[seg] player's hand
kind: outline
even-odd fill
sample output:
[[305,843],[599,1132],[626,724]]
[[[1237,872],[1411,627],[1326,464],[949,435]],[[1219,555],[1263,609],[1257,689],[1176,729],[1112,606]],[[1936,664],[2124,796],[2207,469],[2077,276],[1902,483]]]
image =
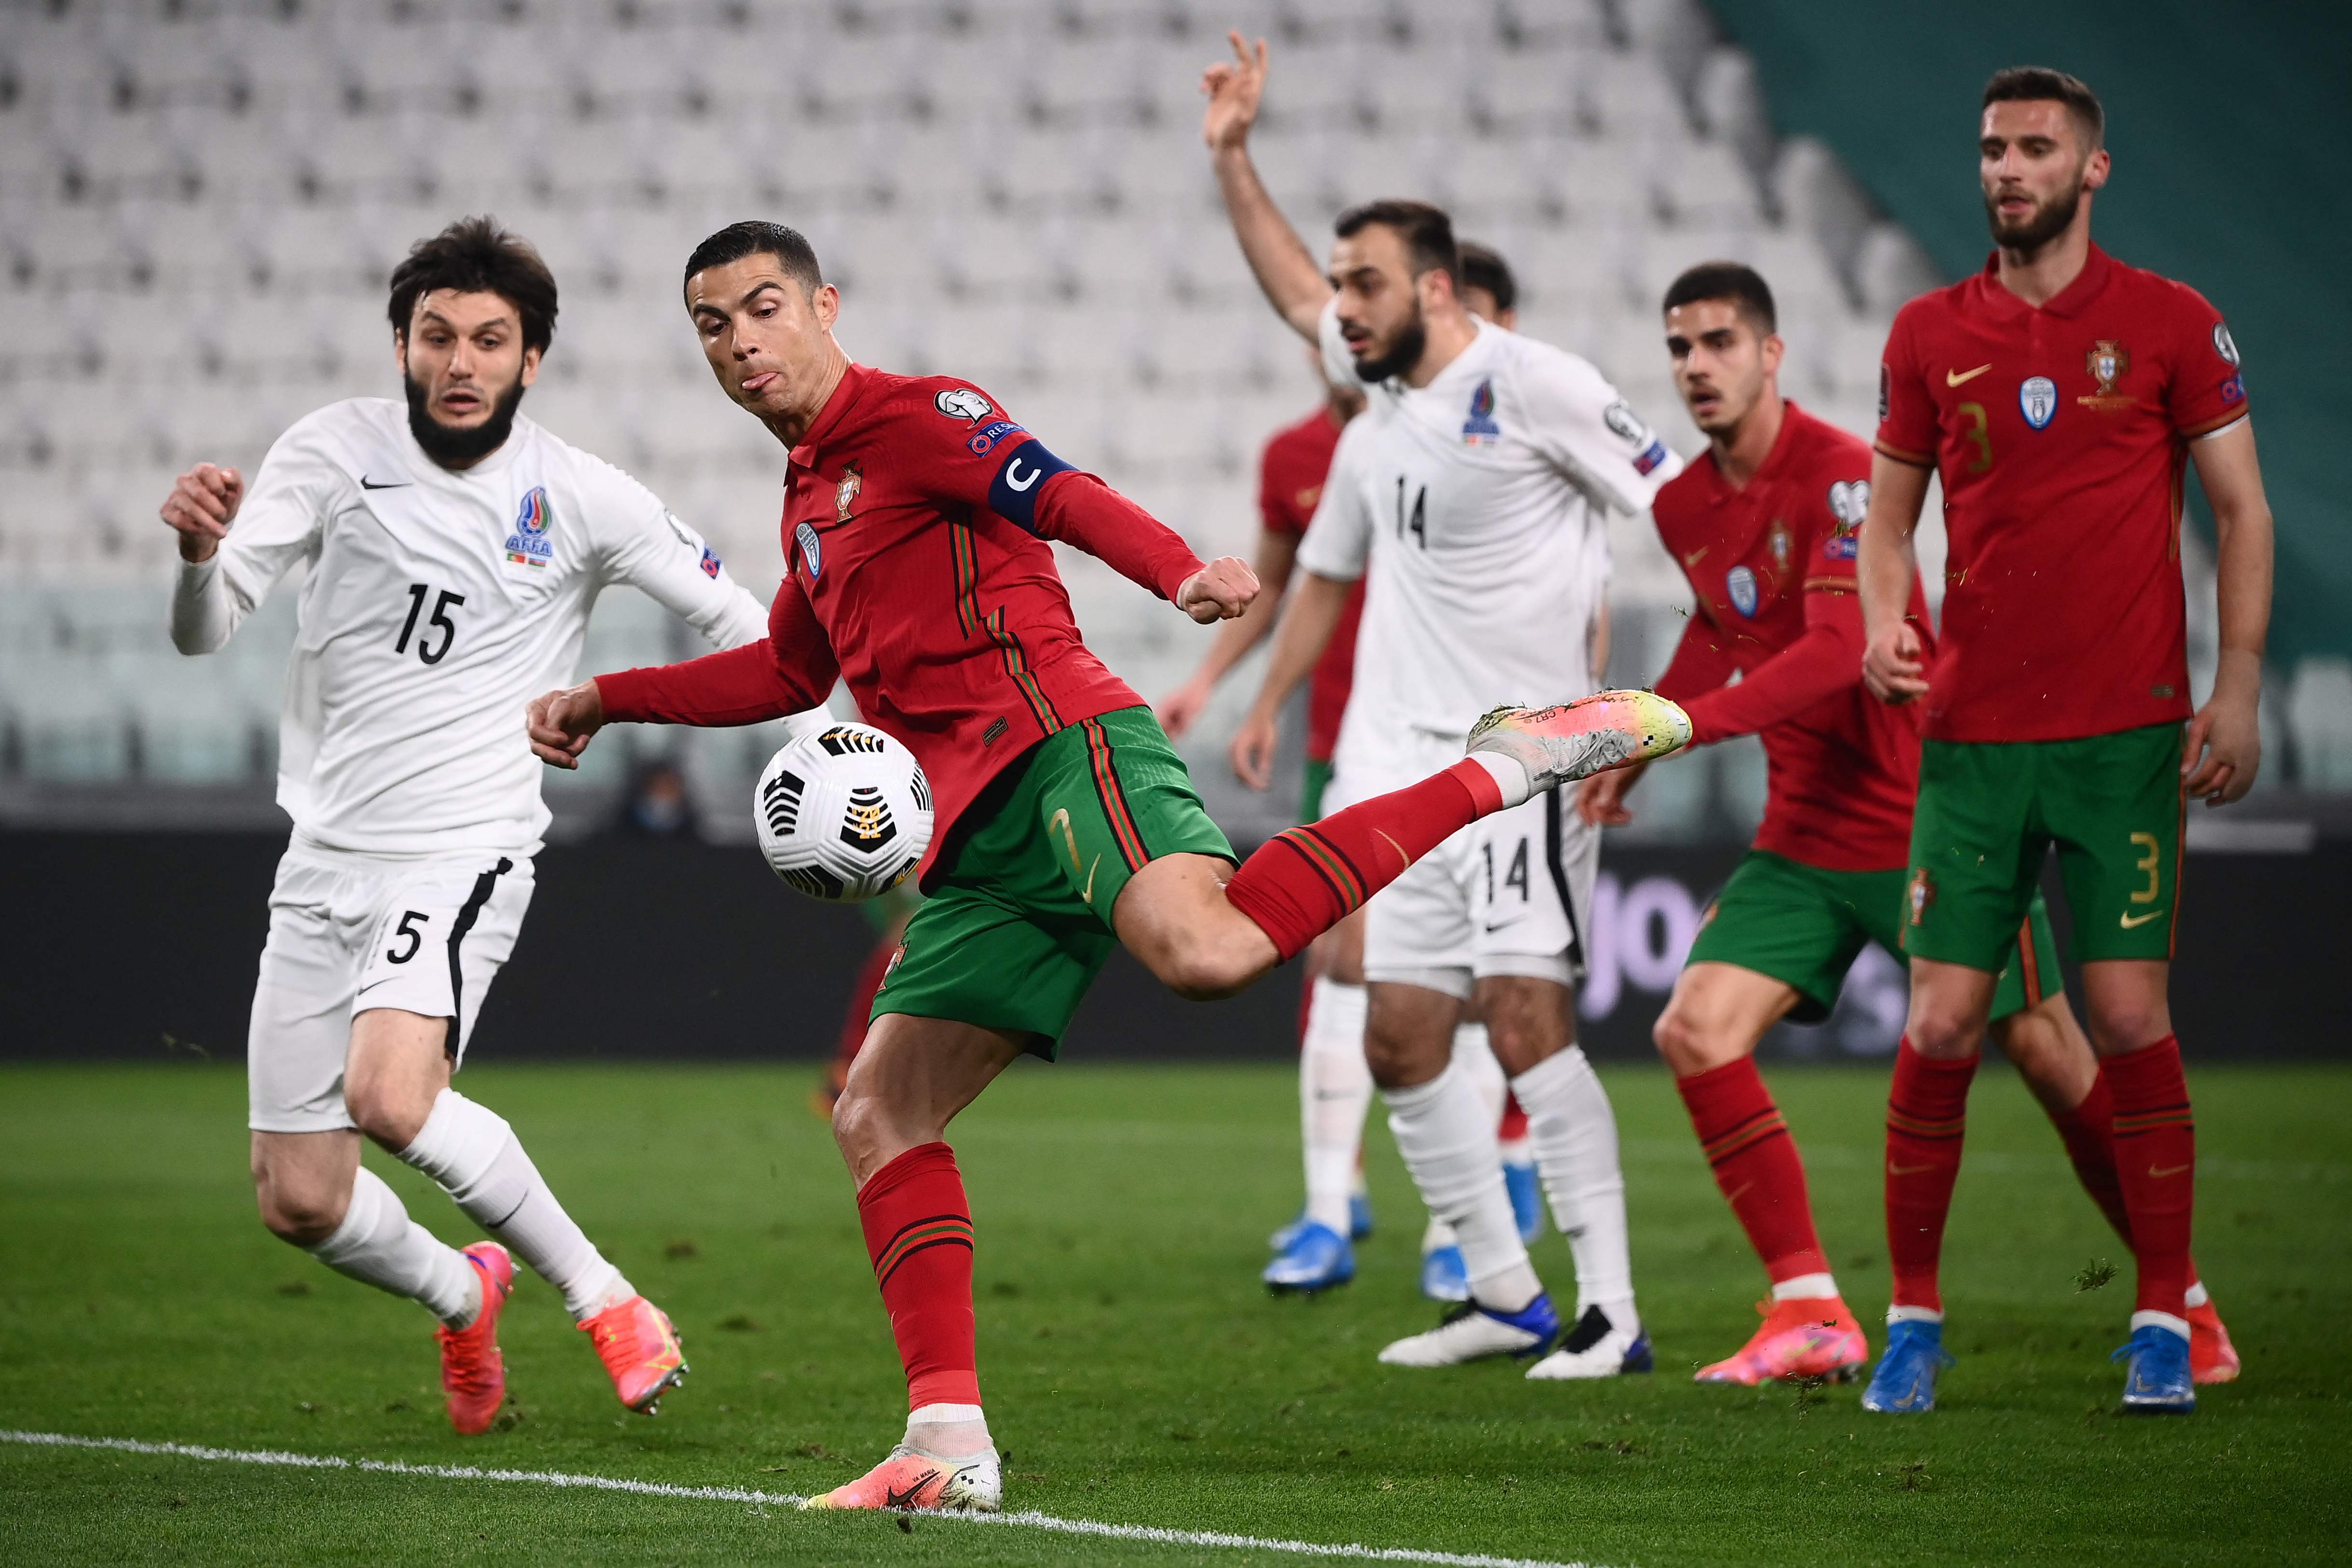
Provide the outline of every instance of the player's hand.
[[1213,685],[1197,674],[1163,696],[1155,706],[1156,716],[1162,729],[1171,739],[1180,738],[1196,721],[1211,698]]
[[[2231,654],[2226,652],[2212,697],[2194,716],[2185,730],[2182,767],[2184,793],[2204,800],[2209,808],[2237,801],[2250,790],[2257,775],[2262,753],[2258,714],[2259,674],[2241,675],[2232,666]],[[2252,665],[2252,655],[2243,655],[2243,663]]]
[[1624,798],[1651,763],[1645,760],[1586,777],[1579,787],[1574,804],[1580,821],[1593,827],[1626,826],[1634,819],[1623,804]]
[[1203,624],[1236,618],[1246,611],[1261,591],[1255,572],[1247,561],[1238,557],[1223,557],[1213,560],[1181,584],[1175,603],[1197,622]]
[[173,488],[160,508],[161,518],[179,533],[178,547],[183,559],[192,563],[204,561],[213,555],[237,512],[246,490],[239,471],[203,462],[177,477]]
[[1240,726],[1229,746],[1229,758],[1236,778],[1250,789],[1263,792],[1271,787],[1273,764],[1279,740],[1279,720],[1275,713],[1254,707]]
[[532,751],[547,765],[577,770],[578,758],[604,721],[601,693],[593,679],[570,688],[550,692],[532,701],[527,708],[527,731]]
[[1237,30],[1227,34],[1234,59],[1212,63],[1203,72],[1201,88],[1210,99],[1204,119],[1203,137],[1212,152],[1242,149],[1257,116],[1267,71],[1267,49],[1263,37],[1249,47]]
[[1874,634],[1867,644],[1863,667],[1864,679],[1872,693],[1885,703],[1900,704],[1927,694],[1928,688],[1923,659],[1923,645],[1916,628],[1906,618]]

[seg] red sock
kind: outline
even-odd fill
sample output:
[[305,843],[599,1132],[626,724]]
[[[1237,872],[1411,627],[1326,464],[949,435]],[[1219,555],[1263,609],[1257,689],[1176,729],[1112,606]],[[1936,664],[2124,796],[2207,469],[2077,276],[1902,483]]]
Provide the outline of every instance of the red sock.
[[896,1157],[870,1177],[856,1195],[860,1221],[908,1380],[910,1410],[938,1403],[979,1405],[972,1294],[973,1233],[965,1192],[950,1146],[941,1142],[919,1145]]
[[2149,1046],[2105,1060],[2102,1065],[2113,1092],[2115,1156],[2137,1264],[2137,1310],[2185,1315],[2184,1293],[2190,1278],[2189,1247],[2194,1186],[2195,1143],[2190,1104],[2176,1037],[2169,1035]]
[[2127,1246],[2132,1234],[2116,1167],[2113,1132],[2114,1104],[2111,1085],[2102,1071],[2083,1101],[2070,1111],[2050,1111],[2049,1115],[2063,1141],[2082,1186]]
[[1498,1126],[1497,1136],[1499,1142],[1515,1142],[1524,1140],[1528,1136],[1528,1124],[1527,1114],[1517,1100],[1516,1094],[1507,1090],[1507,1098]]
[[1774,1283],[1806,1274],[1829,1272],[1829,1264],[1816,1235],[1802,1165],[1785,1124],[1750,1057],[1675,1081],[1717,1180]]
[[1967,1098],[1979,1057],[1949,1061],[1928,1059],[1916,1051],[1906,1037],[1899,1043],[1889,1098],[1885,1192],[1894,1305],[1941,1310],[1937,1279],[1941,1242],[1962,1153]]
[[1363,801],[1311,824],[1292,829],[1267,841],[1241,866],[1225,888],[1228,900],[1268,934],[1284,960],[1290,958],[1454,832],[1502,806],[1500,789],[1483,764],[1467,758],[1418,784]]

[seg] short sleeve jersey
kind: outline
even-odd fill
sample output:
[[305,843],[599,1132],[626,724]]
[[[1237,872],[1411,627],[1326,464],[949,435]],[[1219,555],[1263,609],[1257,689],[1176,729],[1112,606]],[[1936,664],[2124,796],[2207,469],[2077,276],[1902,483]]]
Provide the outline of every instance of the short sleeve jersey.
[[1949,545],[1940,651],[1926,701],[1928,736],[1964,742],[2074,738],[2181,719],[2189,713],[2179,534],[2187,443],[2243,419],[2249,407],[2237,350],[2219,313],[2191,287],[2116,261],[2094,246],[2081,275],[2038,309],[1999,283],[1996,256],[1978,276],[1913,299],[1896,315],[1883,361],[1878,453],[1940,474]]
[[[1744,487],[1729,486],[1708,455],[1660,490],[1653,506],[1659,534],[1693,587],[1696,601],[1691,636],[1704,636],[1731,667],[1746,674],[1805,635],[1808,595],[1854,595],[1858,532],[1868,504],[1871,454],[1865,443],[1790,403],[1771,452]],[[1759,732],[1768,761],[1768,800],[1754,844],[1802,863],[1836,871],[1879,871],[1906,866],[1919,763],[1920,722],[1916,705],[1888,706],[1869,696],[1857,670],[1852,685]],[[1934,648],[1925,594],[1915,580],[1910,617]],[[1661,694],[1682,701],[1700,695],[1660,684]]]
[[357,398],[326,406],[296,423],[271,446],[224,542],[206,562],[183,567],[173,607],[174,640],[188,653],[216,648],[297,562],[308,563],[283,696],[278,792],[300,843],[355,853],[531,852],[549,821],[522,718],[531,698],[572,681],[593,607],[604,586],[638,586],[722,648],[758,641],[766,626],[759,602],[730,579],[711,548],[631,476],[520,417],[498,451],[462,472],[441,468],[415,443],[402,402]]
[[[1305,535],[1321,496],[1341,429],[1326,410],[1321,409],[1279,430],[1267,443],[1261,458],[1259,507],[1265,530],[1296,538]],[[1310,760],[1328,761],[1331,758],[1350,691],[1363,600],[1363,584],[1360,579],[1348,597],[1330,640],[1312,674],[1306,752]]]
[[[1354,689],[1337,749],[1339,772],[1393,770],[1398,727],[1455,739],[1497,703],[1567,701],[1593,690],[1587,639],[1604,601],[1609,572],[1605,513],[1644,509],[1657,487],[1680,469],[1680,461],[1590,362],[1555,348],[1480,321],[1475,340],[1423,388],[1393,379],[1368,388],[1368,409],[1343,431],[1317,514],[1299,552],[1299,563],[1325,577],[1368,580]],[[1333,306],[1323,316],[1325,358],[1335,366],[1346,358]]]

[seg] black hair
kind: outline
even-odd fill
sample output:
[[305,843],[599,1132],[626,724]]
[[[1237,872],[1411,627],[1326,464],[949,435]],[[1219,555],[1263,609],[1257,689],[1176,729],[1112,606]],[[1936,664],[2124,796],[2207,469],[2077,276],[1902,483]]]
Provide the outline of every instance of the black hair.
[[786,225],[761,220],[746,220],[731,224],[703,239],[687,259],[681,284],[708,268],[726,265],[756,254],[775,256],[784,273],[811,295],[824,284],[814,248],[800,232]]
[[1759,329],[1759,337],[1771,336],[1777,329],[1777,314],[1773,296],[1764,278],[1753,268],[1736,261],[1709,261],[1689,267],[1676,277],[1666,291],[1661,308],[1663,312],[1702,300],[1727,300]]
[[391,275],[388,316],[397,333],[408,333],[417,299],[435,289],[497,293],[518,311],[524,347],[543,351],[550,346],[558,311],[558,287],[541,256],[526,240],[500,227],[491,216],[462,218],[431,237],[416,242]]
[[1455,279],[1460,289],[1480,288],[1493,297],[1498,311],[1509,311],[1516,308],[1517,287],[1515,276],[1502,256],[1488,246],[1470,241],[1461,241],[1456,245],[1461,270]]
[[1427,203],[1385,198],[1343,211],[1335,224],[1335,235],[1343,238],[1351,236],[1365,227],[1376,224],[1394,229],[1404,244],[1412,274],[1415,278],[1432,270],[1444,270],[1458,284],[1461,280],[1462,260],[1449,215],[1443,210]]
[[1984,89],[1982,103],[1985,107],[2000,101],[2056,101],[2065,106],[2082,131],[2085,151],[2095,151],[2103,145],[2105,116],[2102,101],[2086,83],[2074,75],[2049,68],[2023,66],[2004,68],[1995,73]]

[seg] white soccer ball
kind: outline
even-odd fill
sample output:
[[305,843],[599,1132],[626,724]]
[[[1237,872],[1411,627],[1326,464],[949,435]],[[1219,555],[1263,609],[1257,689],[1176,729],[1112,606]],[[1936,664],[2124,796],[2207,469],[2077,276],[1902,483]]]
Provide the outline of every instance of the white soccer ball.
[[758,781],[753,802],[757,836],[768,863],[780,878],[803,894],[827,902],[863,902],[897,887],[912,873],[929,846],[933,830],[932,795],[927,779],[911,751],[887,733],[858,723],[836,723],[792,741],[773,755]]

